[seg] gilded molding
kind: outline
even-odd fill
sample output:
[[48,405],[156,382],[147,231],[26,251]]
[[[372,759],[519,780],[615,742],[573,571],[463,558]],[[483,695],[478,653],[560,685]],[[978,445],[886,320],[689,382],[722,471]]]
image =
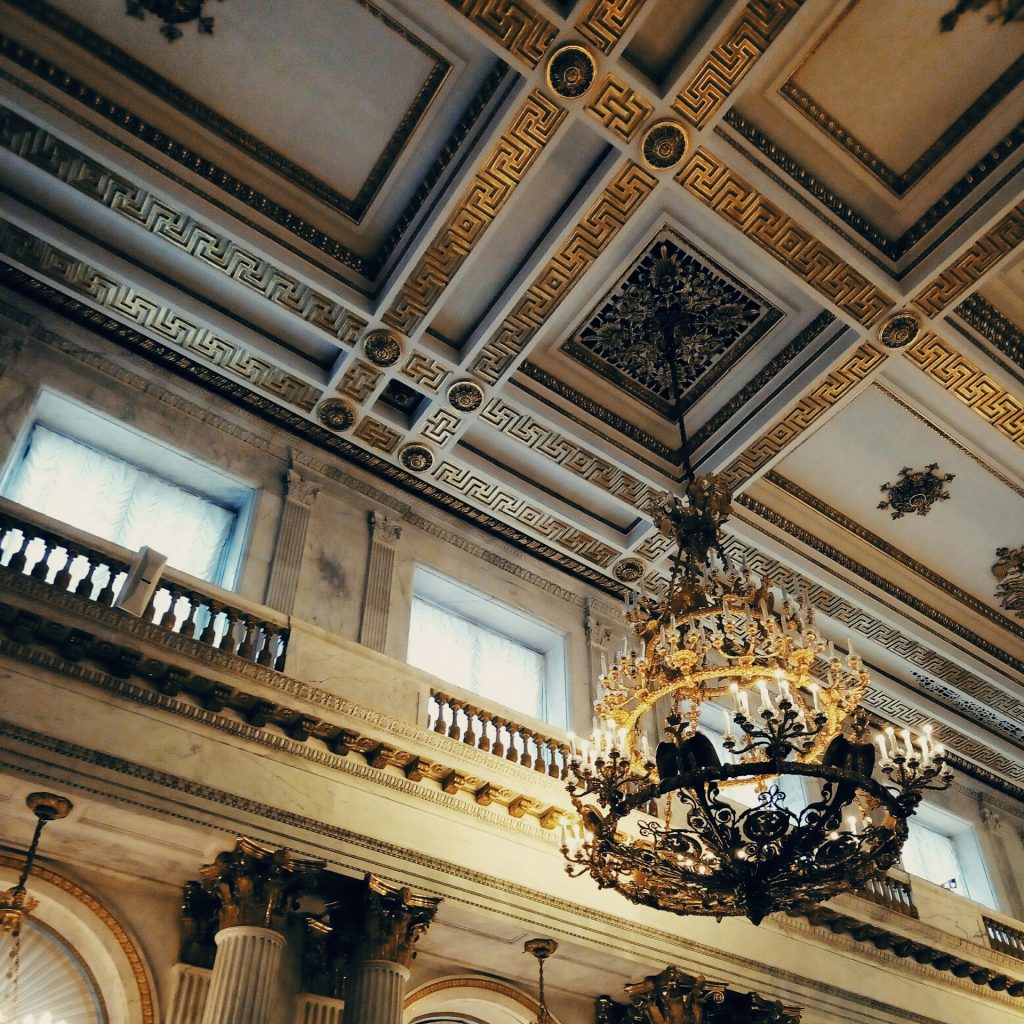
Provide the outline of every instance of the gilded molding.
[[368,363],[356,358],[346,369],[336,388],[337,392],[346,396],[361,404],[374,392],[383,375],[380,371]]
[[405,377],[422,387],[436,394],[442,387],[452,371],[441,362],[428,356],[423,352],[414,351],[402,365],[399,372]]
[[685,190],[713,210],[824,296],[838,308],[864,326],[871,326],[894,305],[894,301],[778,207],[706,149],[701,146],[675,177]]
[[[743,493],[734,499],[738,504],[783,531],[792,538],[823,555],[832,562],[853,573],[874,587],[924,616],[927,620],[942,627],[991,657],[1018,672],[1024,673],[1024,661],[1007,652],[1002,645],[991,642],[858,562],[846,554],[750,496]],[[999,614],[979,602],[977,611],[992,621]],[[1024,636],[1024,632],[1012,622],[998,623],[1010,631]],[[870,535],[864,530],[865,540]]]
[[644,5],[645,0],[592,0],[586,10],[576,21],[575,28],[605,56],[611,53]]
[[585,274],[630,217],[654,189],[658,179],[630,160],[620,170],[540,272],[503,322],[496,335],[484,345],[472,368],[486,383],[494,384],[506,373],[509,367],[573,288]]
[[[67,894],[80,903],[107,928],[129,965],[137,990],[136,994],[143,1024],[156,1024],[155,1001],[148,974],[141,955],[129,935],[108,907],[88,892],[60,874],[37,863],[32,868],[30,877],[36,877]],[[16,871],[23,867],[23,858],[0,852],[0,866]]]
[[966,137],[994,107],[1010,94],[1024,78],[1024,57],[1021,57],[1001,73],[992,84],[919,155],[904,172],[897,172],[869,149],[815,102],[792,78],[783,83],[779,91],[783,97],[829,137],[843,148],[891,192],[898,197],[904,196],[924,175],[950,152],[957,142]]
[[990,375],[976,366],[935,334],[929,332],[904,351],[904,356],[937,384],[992,426],[1007,440],[1024,449],[1024,403],[1005,389]]
[[1005,316],[977,292],[970,295],[954,308],[953,312],[969,326],[1004,355],[1008,357],[1018,368],[1024,369],[1024,330]]
[[654,110],[654,105],[635,90],[610,73],[600,84],[592,100],[588,102],[585,109],[607,130],[625,142],[631,141]]
[[672,102],[672,108],[696,127],[701,127],[718,111],[799,9],[804,0],[750,0],[739,17],[716,43]]
[[[890,238],[833,192],[733,107],[724,114],[723,120],[809,196],[825,207],[834,216],[891,261],[898,261],[963,200],[976,190],[988,176],[1005,164],[1024,142],[1024,124],[1019,125],[989,151],[897,238]],[[758,161],[754,161],[817,216],[824,220],[820,210]],[[953,232],[973,208],[959,220],[946,226],[932,247]],[[896,276],[901,278],[918,263],[925,254],[921,254]],[[719,126],[714,131],[734,146],[734,139]],[[844,232],[839,232],[854,244],[858,244]]]
[[880,367],[887,357],[884,353],[868,342],[864,342],[838,367],[833,370],[818,384],[802,396],[786,414],[728,464],[722,472],[734,490],[750,478],[788,446],[819,418],[859,386]]
[[140,85],[203,127],[249,155],[333,209],[358,222],[386,180],[402,151],[451,72],[452,65],[425,42],[368,0],[354,0],[378,21],[433,62],[431,68],[355,197],[346,197],[309,171],[295,164],[280,153],[88,28],[42,0],[8,0],[20,9]]
[[[1024,627],[1001,615],[990,606],[979,600],[894,546],[846,515],[826,503],[776,471],[770,469],[763,478],[844,530],[869,544],[877,550],[903,565],[974,612],[998,626],[1024,639]],[[816,538],[812,544],[820,553],[827,554],[834,550]],[[911,601],[908,594],[892,585],[892,592],[907,604]],[[775,523],[790,532],[781,516]]]
[[537,12],[523,0],[446,0],[452,7],[480,28],[503,48],[530,68],[536,67],[557,35],[557,27]]
[[384,322],[408,335],[419,325],[525,176],[548,142],[553,138],[566,115],[566,111],[535,88],[529,95],[501,136],[495,150],[485,161],[402,287],[391,306],[383,315]]
[[322,396],[320,390],[275,365],[265,358],[189,319],[184,313],[161,300],[145,294],[131,285],[119,282],[98,269],[4,220],[0,220],[0,253],[57,283],[113,315],[128,321],[203,363],[226,371],[255,389],[309,413]]
[[1024,201],[1007,213],[983,235],[978,238],[914,297],[913,302],[929,317],[938,315],[970,288],[984,275],[999,263],[1024,240]]
[[[498,980],[476,976],[447,978],[427,984],[415,990],[404,997],[403,1008],[407,1010],[421,1000],[437,992],[455,989],[475,989],[486,992],[502,995],[515,1001],[525,1008],[528,1013],[536,1015],[540,1008],[539,1003],[518,989]],[[551,1017],[552,1024],[559,1024],[555,1018]]]
[[354,430],[352,435],[365,442],[370,447],[389,454],[393,452],[402,438],[402,434],[389,426],[369,416],[364,416]]
[[6,107],[0,106],[0,145],[79,193],[271,302],[275,307],[324,331],[341,344],[352,345],[368,321],[261,256],[238,245],[232,239],[128,180]]
[[616,549],[563,520],[525,498],[484,477],[471,467],[442,460],[431,474],[432,478],[446,489],[470,499],[474,505],[511,520],[569,553],[605,569],[621,554]]

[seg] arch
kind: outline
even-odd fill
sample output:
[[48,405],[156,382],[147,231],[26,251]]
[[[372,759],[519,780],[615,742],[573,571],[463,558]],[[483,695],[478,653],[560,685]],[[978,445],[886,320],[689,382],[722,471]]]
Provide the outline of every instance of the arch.
[[[540,1008],[536,999],[517,988],[496,978],[473,976],[452,976],[426,983],[408,994],[404,1001],[403,1024],[532,1024]],[[549,1012],[550,1024],[559,1024],[557,1019]]]
[[[38,863],[33,866],[27,885],[30,895],[40,902],[30,918],[43,929],[59,936],[64,945],[85,964],[104,1006],[109,1024],[158,1024],[155,990],[150,973],[135,942],[108,907],[90,893],[63,875]],[[23,864],[23,858],[0,852],[0,889],[13,885]]]

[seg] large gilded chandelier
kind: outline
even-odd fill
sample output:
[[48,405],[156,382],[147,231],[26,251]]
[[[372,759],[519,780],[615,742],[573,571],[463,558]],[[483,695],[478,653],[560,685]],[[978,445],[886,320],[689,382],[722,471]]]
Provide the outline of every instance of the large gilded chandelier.
[[[946,789],[952,779],[943,750],[926,729],[921,736],[887,730],[869,741],[866,718],[856,712],[870,678],[851,644],[843,657],[816,630],[813,609],[728,559],[722,546],[722,527],[730,513],[731,494],[721,476],[695,476],[690,465],[675,362],[686,349],[679,335],[692,329],[694,316],[680,295],[677,308],[665,302],[650,322],[672,371],[686,480],[681,496],[665,496],[654,508],[656,525],[675,545],[664,596],[626,598],[627,637],[620,654],[601,670],[604,695],[595,706],[600,723],[590,740],[572,744],[568,788],[578,819],[564,822],[562,850],[570,876],[591,875],[602,888],[614,888],[632,902],[682,914],[747,917],[756,924],[773,911],[806,907],[859,887],[894,864],[907,837],[907,822],[927,789]],[[719,750],[706,732],[709,712],[719,715],[723,726]]]

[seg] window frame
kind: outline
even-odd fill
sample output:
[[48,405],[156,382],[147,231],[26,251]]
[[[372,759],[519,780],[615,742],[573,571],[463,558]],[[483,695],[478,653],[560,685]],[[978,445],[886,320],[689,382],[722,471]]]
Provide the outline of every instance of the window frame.
[[116,419],[62,393],[42,387],[0,471],[0,493],[5,496],[26,458],[37,425],[126,464],[141,473],[148,474],[233,513],[235,521],[227,542],[222,548],[215,571],[207,582],[226,590],[235,590],[239,583],[252,530],[258,488],[215,465],[206,462],[135,426]]
[[[423,564],[414,566],[410,606],[410,624],[412,601],[418,599],[482,628],[498,634],[542,656],[545,663],[541,691],[541,707],[537,716],[510,707],[517,713],[554,727],[565,729],[569,720],[569,702],[567,633],[534,615]],[[411,628],[407,637],[405,657],[407,661]],[[445,678],[439,672],[431,672],[439,678]]]

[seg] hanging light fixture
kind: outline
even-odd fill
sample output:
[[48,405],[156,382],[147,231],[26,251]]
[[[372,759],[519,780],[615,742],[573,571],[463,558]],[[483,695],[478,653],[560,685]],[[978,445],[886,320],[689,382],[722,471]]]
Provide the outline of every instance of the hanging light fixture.
[[64,797],[44,792],[33,792],[27,796],[26,803],[37,819],[34,833],[16,886],[0,892],[0,936],[4,936],[10,944],[0,983],[0,1021],[19,1022],[19,995],[21,939],[21,930],[25,921],[38,906],[38,901],[27,893],[26,883],[32,868],[43,828],[48,822],[65,818],[72,808],[71,802]]
[[[932,742],[928,727],[919,738],[890,730],[877,737],[878,755],[868,738],[866,718],[856,712],[870,678],[851,644],[844,658],[818,633],[808,601],[796,602],[768,579],[731,564],[722,546],[722,527],[730,515],[731,492],[721,476],[693,474],[683,418],[679,365],[698,316],[705,331],[715,309],[690,310],[687,295],[655,296],[648,325],[672,378],[685,481],[681,496],[664,496],[653,509],[657,527],[674,544],[667,590],[662,598],[626,597],[627,639],[613,665],[602,664],[603,697],[595,707],[601,723],[589,741],[572,744],[568,789],[579,819],[564,823],[562,849],[570,876],[590,874],[602,888],[614,888],[632,902],[682,914],[747,917],[756,924],[772,911],[805,907],[860,887],[895,863],[907,836],[907,823],[927,789],[946,789],[952,779],[942,746]],[[707,702],[720,706],[724,727],[725,761],[698,725]],[[752,783],[758,797],[752,807],[727,798],[740,783]],[[794,800],[788,778],[804,779],[808,800]],[[667,706],[664,730],[651,729],[650,719]],[[652,757],[648,735],[663,736]]]
[[547,1011],[545,999],[544,980],[544,961],[556,952],[558,946],[557,942],[549,938],[535,938],[526,941],[524,945],[524,952],[529,953],[535,957],[538,963],[538,974],[539,1004],[538,1013],[532,1024],[548,1024],[552,1019]]

